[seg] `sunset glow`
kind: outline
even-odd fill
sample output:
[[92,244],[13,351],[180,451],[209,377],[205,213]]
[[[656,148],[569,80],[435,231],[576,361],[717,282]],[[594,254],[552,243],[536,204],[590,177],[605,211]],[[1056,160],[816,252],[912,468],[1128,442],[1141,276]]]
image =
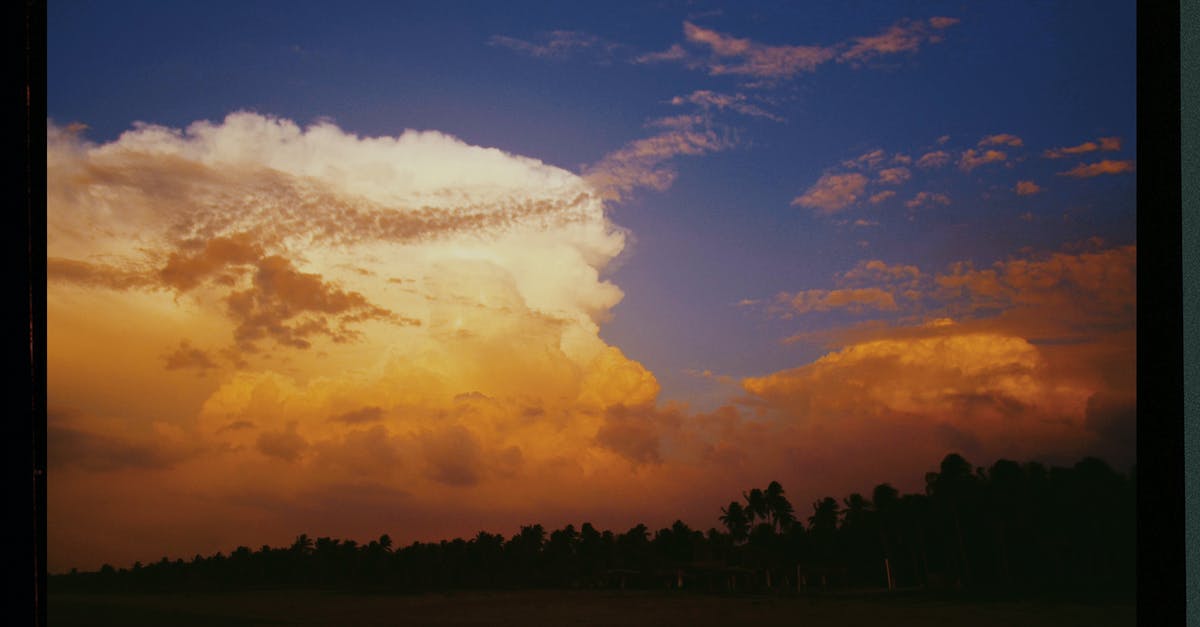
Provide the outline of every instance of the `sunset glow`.
[[[616,8],[529,7],[527,22],[495,6],[464,4],[446,12],[376,6],[329,18],[328,32],[312,25],[327,7],[307,7],[269,27],[229,5],[216,13],[148,4],[129,25],[91,4],[50,7],[47,224],[48,520],[50,572],[290,542],[297,535],[434,540],[489,531],[512,535],[522,523],[665,526],[678,517],[703,530],[747,487],[781,481],[797,506],[889,481],[907,491],[947,452],[987,465],[1000,458],[1058,461],[1096,454],[1123,472],[1136,461],[1136,277],[1133,7],[1118,3],[1076,20],[1067,7],[936,4],[851,8]],[[235,22],[220,38],[168,41],[154,30],[187,18],[202,31]],[[88,47],[132,36],[113,47],[100,75]],[[179,74],[196,80],[171,93]]]

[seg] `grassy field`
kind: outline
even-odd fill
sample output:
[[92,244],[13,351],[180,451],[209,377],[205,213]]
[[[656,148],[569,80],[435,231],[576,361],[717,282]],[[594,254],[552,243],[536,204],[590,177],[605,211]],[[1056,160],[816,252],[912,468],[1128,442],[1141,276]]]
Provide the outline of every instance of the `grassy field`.
[[412,595],[353,594],[323,591],[261,591],[219,594],[108,595],[50,594],[48,607],[49,625],[195,626],[200,625],[414,625],[646,626],[827,625],[839,627],[904,627],[921,625],[1098,627],[1137,624],[1134,605],[1089,605],[1018,602],[968,602],[907,598],[813,598],[742,595],[714,596],[659,592],[551,591],[480,592]]

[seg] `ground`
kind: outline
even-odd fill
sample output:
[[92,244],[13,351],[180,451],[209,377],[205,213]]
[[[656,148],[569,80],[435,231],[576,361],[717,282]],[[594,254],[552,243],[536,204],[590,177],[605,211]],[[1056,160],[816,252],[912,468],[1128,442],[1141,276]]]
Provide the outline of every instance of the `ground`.
[[444,626],[485,625],[672,626],[789,625],[853,627],[902,627],[923,625],[1097,627],[1137,624],[1134,604],[1091,605],[1020,602],[970,602],[912,598],[831,598],[746,595],[708,595],[656,592],[570,591],[471,592],[410,595],[356,594],[325,591],[260,591],[232,593],[139,595],[53,594],[48,597],[49,625],[193,626],[198,625],[419,625]]

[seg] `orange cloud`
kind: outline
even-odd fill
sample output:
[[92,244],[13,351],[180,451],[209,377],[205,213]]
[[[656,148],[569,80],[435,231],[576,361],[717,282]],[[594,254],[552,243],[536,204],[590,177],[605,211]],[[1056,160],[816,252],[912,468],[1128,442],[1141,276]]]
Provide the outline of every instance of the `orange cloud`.
[[1104,175],[1110,175],[1123,173],[1133,171],[1134,167],[1133,161],[1124,161],[1102,160],[1102,161],[1090,164],[1080,164],[1070,170],[1058,173],[1061,176],[1067,176],[1077,178],[1089,178]]
[[911,171],[906,168],[901,167],[882,169],[879,173],[879,184],[897,185],[906,182],[911,176]]
[[777,299],[781,302],[786,303],[791,311],[802,314],[818,311],[828,311],[836,309],[843,309],[853,312],[859,312],[869,308],[888,311],[897,309],[896,303],[891,293],[877,288],[857,289],[807,290],[792,294],[784,293],[779,295]]
[[729,109],[748,116],[761,117],[780,122],[784,121],[782,118],[767,111],[756,105],[750,104],[744,94],[737,94],[731,95],[718,93],[707,90],[698,90],[687,96],[677,96],[671,99],[670,103],[677,106],[687,103],[695,104],[704,108]]
[[1060,158],[1070,155],[1082,154],[1100,150],[1105,151],[1116,151],[1120,150],[1122,143],[1120,137],[1102,137],[1095,141],[1087,141],[1075,146],[1052,149],[1046,150],[1043,154],[1044,157],[1053,159]]
[[962,153],[959,163],[959,168],[968,172],[981,165],[1005,160],[1008,156],[1003,151],[989,150],[978,152],[973,149],[968,149]]
[[675,172],[667,165],[670,160],[678,156],[696,156],[725,149],[733,145],[730,141],[719,136],[703,116],[678,116],[657,121],[667,128],[665,132],[631,142],[620,149],[603,157],[600,161],[584,169],[584,177],[605,199],[620,200],[637,188],[643,187],[658,190],[665,190],[675,181]]
[[887,190],[880,192],[873,195],[869,199],[870,204],[878,204],[896,195],[896,192],[891,190]]
[[930,206],[936,204],[947,206],[952,202],[946,194],[923,191],[916,194],[913,198],[905,202],[905,206],[911,209],[924,206]]
[[716,59],[707,65],[712,75],[730,74],[745,75],[768,79],[789,77],[798,73],[814,71],[819,65],[833,58],[835,54],[833,50],[817,46],[768,46],[745,39],[728,36],[685,21],[684,34],[689,42],[706,45],[717,59],[734,58],[738,61],[730,64]]
[[958,22],[955,18],[935,17],[927,22],[904,19],[890,26],[878,35],[865,37],[855,37],[852,44],[837,57],[840,62],[850,62],[857,65],[880,56],[908,52],[914,52],[926,43],[936,43],[941,41],[941,35],[928,31],[928,25],[939,31]]
[[948,152],[939,150],[927,153],[918,159],[917,163],[918,167],[925,168],[934,168],[941,167],[949,163],[951,158]]
[[1018,181],[1015,187],[1015,190],[1018,195],[1031,195],[1043,191],[1042,188],[1032,181]]
[[997,134],[985,137],[979,141],[978,146],[999,145],[1005,145],[1015,147],[1019,147],[1023,145],[1023,140],[1019,137],[1009,134]]
[[824,175],[802,195],[795,198],[791,204],[813,209],[823,215],[828,215],[838,212],[856,201],[863,194],[868,180],[864,175],[856,173],[846,174],[828,174]]
[[166,370],[191,369],[199,371],[202,375],[208,370],[218,368],[209,354],[205,351],[192,347],[187,340],[182,340],[176,350],[165,356],[165,366]]

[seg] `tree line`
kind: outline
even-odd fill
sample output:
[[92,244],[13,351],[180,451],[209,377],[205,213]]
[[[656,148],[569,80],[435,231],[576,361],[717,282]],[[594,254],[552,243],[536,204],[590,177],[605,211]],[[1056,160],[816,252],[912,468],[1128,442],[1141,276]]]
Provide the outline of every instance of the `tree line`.
[[641,523],[621,533],[597,529],[590,523],[548,531],[540,524],[526,525],[509,538],[481,530],[475,537],[395,546],[387,533],[366,543],[300,534],[289,547],[238,547],[231,552],[115,568],[107,563],[98,571],[51,575],[50,586],[61,591],[157,591],[278,587],[328,587],[403,591],[518,588],[664,587],[716,591],[736,590],[909,589],[985,591],[1132,598],[1136,587],[1135,467],[1126,476],[1098,458],[1086,458],[1069,467],[999,460],[989,468],[971,466],[961,455],[949,454],[935,471],[926,474],[924,492],[902,494],[888,483],[878,484],[869,495],[852,493],[839,501],[829,496],[813,502],[807,515],[798,514],[778,482],[749,490],[720,510],[719,525],[702,532],[680,521],[654,532]]

